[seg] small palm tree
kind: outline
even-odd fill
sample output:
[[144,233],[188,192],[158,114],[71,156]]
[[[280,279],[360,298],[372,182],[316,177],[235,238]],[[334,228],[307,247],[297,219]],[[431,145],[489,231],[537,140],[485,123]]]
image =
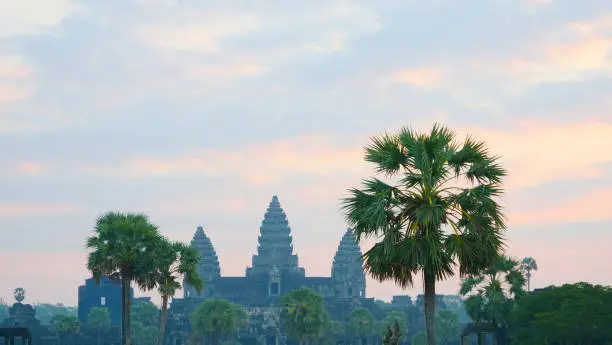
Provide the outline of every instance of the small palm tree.
[[102,276],[108,276],[112,279],[121,281],[122,287],[122,345],[131,345],[131,282],[135,281],[140,288],[147,290],[153,289],[156,285],[155,281],[150,279],[155,271],[155,249],[162,239],[157,227],[151,224],[147,216],[143,214],[137,214],[113,212],[108,212],[97,219],[93,235],[87,239],[87,248],[91,250],[88,256],[87,266],[95,279],[99,281]]
[[[460,292],[461,296],[467,296],[465,303],[465,307],[466,311],[472,320],[479,326],[487,323],[491,325],[495,331],[496,339],[496,343],[502,345],[505,343],[505,329],[509,324],[508,319],[513,308],[516,299],[525,295],[524,287],[525,285],[525,278],[520,270],[518,261],[501,254],[493,266],[476,275],[470,275],[462,281]],[[484,341],[479,336],[479,344]]]
[[532,271],[536,271],[538,268],[537,264],[534,258],[530,257],[527,257],[522,259],[521,264],[521,269],[524,273],[527,280],[527,291],[530,291],[530,279],[532,275],[531,273]]
[[429,345],[436,345],[435,332],[435,283],[454,275],[454,267],[458,264],[460,275],[474,274],[490,266],[494,259],[502,252],[503,240],[502,232],[505,228],[502,211],[496,200],[502,193],[501,182],[505,172],[497,162],[497,157],[491,156],[484,143],[468,137],[461,145],[454,141],[455,135],[451,130],[436,124],[429,133],[419,134],[406,128],[393,135],[376,136],[365,150],[365,160],[376,165],[376,171],[394,179],[389,184],[375,177],[364,181],[363,190],[351,189],[350,196],[342,201],[348,223],[352,226],[359,241],[365,237],[376,237],[380,241],[364,254],[364,268],[375,278],[381,281],[391,279],[403,287],[411,286],[417,273],[422,272],[424,284],[424,305],[427,340]]
[[194,249],[180,242],[171,242],[165,239],[159,243],[156,249],[157,270],[155,278],[161,298],[161,314],[158,344],[163,345],[164,341],[164,336],[167,319],[167,310],[169,298],[174,296],[177,290],[183,288],[179,280],[184,279],[184,282],[195,287],[197,289],[201,291],[203,284],[197,272],[197,267],[200,260],[198,252]]

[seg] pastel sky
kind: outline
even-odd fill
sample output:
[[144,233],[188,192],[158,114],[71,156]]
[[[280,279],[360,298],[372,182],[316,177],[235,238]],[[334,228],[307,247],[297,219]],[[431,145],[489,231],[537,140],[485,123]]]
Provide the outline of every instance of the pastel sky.
[[[272,195],[277,193],[292,226],[295,250],[310,276],[330,275],[332,258],[346,226],[338,206],[348,187],[373,174],[372,167],[363,162],[362,149],[371,135],[410,126],[424,131],[437,121],[456,129],[461,138],[469,133],[486,142],[509,170],[504,202],[509,220],[509,253],[517,257],[533,256],[539,264],[531,285],[537,287],[580,280],[612,285],[612,271],[609,267],[612,219],[612,1],[606,0],[359,0],[259,1],[177,0],[0,0],[0,296],[11,302],[14,287],[26,288],[26,301],[76,304],[78,287],[86,279],[84,239],[91,233],[96,217],[108,210],[146,212],[168,237],[189,242],[197,226],[203,224],[221,259],[222,275],[242,275],[256,249],[259,226]],[[421,284],[404,291],[391,284],[368,281],[368,295],[387,300],[396,294],[419,294]],[[457,294],[457,278],[439,284],[438,293]]]

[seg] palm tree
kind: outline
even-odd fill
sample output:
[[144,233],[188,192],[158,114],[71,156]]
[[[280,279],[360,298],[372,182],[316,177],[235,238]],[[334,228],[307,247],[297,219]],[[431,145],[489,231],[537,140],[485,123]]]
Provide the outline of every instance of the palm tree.
[[161,314],[158,344],[163,345],[164,341],[164,335],[167,318],[168,299],[174,295],[177,289],[181,289],[180,279],[184,277],[184,282],[195,287],[197,289],[201,291],[203,284],[197,272],[197,267],[200,260],[198,252],[194,249],[180,242],[171,242],[164,238],[156,249],[157,268],[156,277],[158,288],[161,298]]
[[363,181],[363,190],[350,189],[350,197],[343,199],[343,210],[359,241],[368,237],[377,237],[379,241],[363,255],[365,269],[375,278],[380,281],[391,279],[402,287],[412,286],[414,277],[418,272],[422,273],[424,285],[424,307],[428,345],[435,345],[435,290],[436,282],[454,275],[454,267],[458,265],[460,275],[474,274],[491,265],[492,261],[502,252],[503,242],[502,232],[505,228],[502,211],[496,200],[502,194],[501,183],[505,171],[497,162],[497,157],[491,156],[483,143],[469,137],[460,145],[454,141],[455,135],[451,130],[436,124],[429,133],[419,134],[405,127],[393,136],[388,134],[372,138],[370,145],[365,148],[365,160],[375,164],[377,172],[394,178],[395,182],[387,183],[377,178],[371,178]]
[[207,335],[210,341],[205,342],[214,345],[219,345],[221,336],[226,336],[235,334],[238,329],[245,326],[247,319],[247,315],[241,306],[224,299],[208,299],[196,307],[196,308],[190,315],[189,319],[191,327],[197,337],[201,339],[203,335]]
[[141,289],[152,289],[157,285],[153,278],[155,270],[155,249],[162,239],[157,227],[151,224],[147,216],[143,214],[139,214],[112,212],[108,212],[97,219],[93,235],[87,239],[87,248],[93,250],[89,253],[87,265],[93,276],[98,281],[103,276],[108,276],[112,279],[121,280],[122,288],[122,345],[131,345],[131,282],[135,281]]
[[[525,295],[524,287],[525,285],[525,278],[520,270],[519,262],[502,254],[491,267],[476,275],[470,275],[462,281],[460,292],[461,296],[468,296],[465,301],[465,308],[467,313],[478,326],[488,323],[493,327],[497,339],[496,343],[501,345],[505,343],[505,329],[508,325],[508,319],[513,308],[515,300]],[[479,335],[479,344],[484,341]]]
[[536,271],[538,269],[537,264],[534,258],[530,257],[527,257],[522,259],[520,269],[524,272],[525,276],[527,279],[527,291],[530,291],[530,279],[532,275],[531,273],[532,271]]
[[283,329],[293,341],[297,342],[301,345],[308,345],[321,339],[324,335],[329,319],[326,309],[325,311],[323,298],[316,292],[308,288],[303,287],[291,291],[285,294],[281,299],[281,322]]
[[367,308],[360,307],[353,310],[350,317],[349,322],[349,329],[352,334],[357,337],[359,345],[364,345],[364,337],[367,344],[367,337],[373,333],[374,327],[374,319],[371,313]]

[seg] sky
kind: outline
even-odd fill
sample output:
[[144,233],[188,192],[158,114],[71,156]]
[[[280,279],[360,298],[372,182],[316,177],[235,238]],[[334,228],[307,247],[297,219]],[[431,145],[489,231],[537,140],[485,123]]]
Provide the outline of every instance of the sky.
[[[174,240],[189,241],[198,225],[203,225],[219,256],[223,276],[242,276],[256,250],[259,226],[272,195],[277,194],[292,226],[294,249],[309,276],[329,276],[334,253],[347,226],[339,206],[349,187],[358,187],[361,179],[374,175],[373,167],[363,161],[363,148],[371,136],[408,126],[424,132],[437,121],[456,130],[459,140],[469,134],[484,141],[509,171],[503,203],[508,220],[508,254],[518,258],[534,256],[540,269],[532,277],[532,287],[583,281],[612,285],[612,271],[609,267],[612,219],[612,4],[607,0],[375,0],[245,1],[189,0],[0,0],[0,278],[0,296],[9,302],[16,287],[26,288],[26,302],[77,303],[77,288],[87,279],[85,240],[99,215],[110,210],[147,213],[163,234]],[[397,294],[419,295],[422,284],[406,289],[368,280],[367,295],[386,300]],[[455,294],[459,290],[457,277],[438,284],[438,293]]]

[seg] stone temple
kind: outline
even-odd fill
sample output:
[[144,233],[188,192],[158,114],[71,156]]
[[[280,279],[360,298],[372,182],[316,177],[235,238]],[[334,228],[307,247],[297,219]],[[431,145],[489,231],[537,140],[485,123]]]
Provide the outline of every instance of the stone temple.
[[[177,330],[188,327],[188,316],[191,310],[205,298],[223,298],[239,304],[251,311],[277,307],[281,296],[287,292],[300,287],[307,287],[316,291],[324,297],[327,309],[334,318],[341,319],[348,317],[343,311],[349,311],[357,305],[373,303],[373,299],[366,299],[365,275],[362,266],[361,251],[351,230],[347,230],[341,239],[331,267],[331,275],[327,277],[307,277],[304,268],[300,267],[297,254],[293,252],[291,229],[286,215],[277,196],[273,196],[262,221],[258,241],[257,254],[253,255],[251,266],[246,268],[245,275],[240,277],[221,277],[219,260],[212,243],[202,227],[198,227],[190,244],[198,250],[200,257],[198,272],[204,283],[204,290],[196,291],[193,287],[186,285],[184,289],[184,299],[174,298],[170,309],[169,328]],[[169,344],[180,343],[177,338]]]

